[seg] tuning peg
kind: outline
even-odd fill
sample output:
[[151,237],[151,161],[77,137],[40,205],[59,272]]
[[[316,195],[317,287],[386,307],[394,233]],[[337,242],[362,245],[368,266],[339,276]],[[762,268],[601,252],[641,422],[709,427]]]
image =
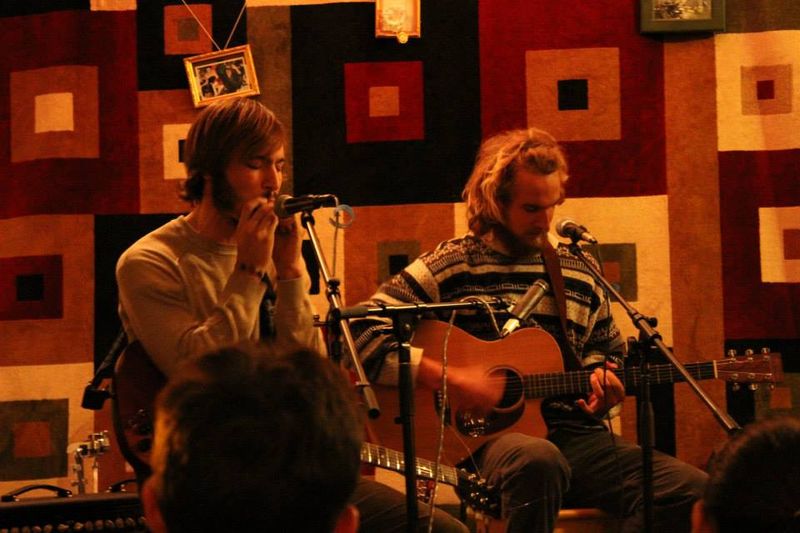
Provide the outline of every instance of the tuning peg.
[[751,383],[750,385],[749,383],[749,388],[751,391],[755,391],[758,390],[759,386],[757,383]]
[[760,351],[761,353],[762,354],[767,355],[771,353],[771,351],[769,347],[762,347]]
[[740,389],[740,384],[737,382],[733,382],[731,386],[733,392],[738,392]]
[[731,349],[727,350],[727,356],[731,358],[735,358],[737,355],[737,351],[734,349]]

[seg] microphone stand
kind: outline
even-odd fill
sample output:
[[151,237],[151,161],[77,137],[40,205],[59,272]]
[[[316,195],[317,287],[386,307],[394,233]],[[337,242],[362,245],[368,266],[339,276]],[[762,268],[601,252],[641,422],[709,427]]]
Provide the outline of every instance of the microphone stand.
[[[453,311],[461,309],[484,309],[484,302],[460,302],[458,303],[409,304],[393,306],[356,306],[336,311],[335,320],[344,320],[372,316],[391,317],[393,322],[393,332],[398,343],[399,378],[398,376],[400,411],[399,419],[402,425],[407,515],[407,526],[410,533],[416,532],[418,518],[416,458],[414,428],[414,404],[413,391],[414,387],[411,370],[410,341],[413,335],[415,326],[422,314],[437,311]],[[498,302],[490,305],[506,308],[505,303]]]
[[694,392],[706,405],[726,432],[731,436],[743,429],[707,395],[663,341],[661,334],[650,324],[653,319],[643,315],[630,305],[602,274],[592,261],[588,260],[584,252],[578,244],[579,239],[572,237],[572,243],[569,247],[570,252],[577,256],[587,267],[595,278],[623,307],[639,332],[639,345],[646,348],[641,350],[642,360],[642,368],[640,389],[640,398],[643,399],[640,414],[640,435],[645,442],[640,443],[642,448],[643,470],[643,492],[645,515],[645,531],[649,532],[653,530],[652,446],[652,439],[650,434],[652,426],[652,408],[649,404],[650,400],[650,384],[647,358],[650,351],[660,353],[678,371]]
[[315,221],[312,214],[313,206],[310,207],[302,212],[301,221],[309,236],[324,280],[326,284],[326,294],[330,307],[329,313],[334,319],[327,321],[332,331],[328,331],[330,339],[335,339],[329,342],[329,356],[337,362],[341,361],[341,344],[339,340],[340,334],[344,338],[350,357],[351,367],[356,374],[357,380],[355,385],[363,397],[367,407],[367,413],[370,418],[377,418],[380,414],[380,410],[377,400],[361,364],[352,334],[347,321],[341,318],[342,301],[339,290],[340,280],[332,278],[315,227]]

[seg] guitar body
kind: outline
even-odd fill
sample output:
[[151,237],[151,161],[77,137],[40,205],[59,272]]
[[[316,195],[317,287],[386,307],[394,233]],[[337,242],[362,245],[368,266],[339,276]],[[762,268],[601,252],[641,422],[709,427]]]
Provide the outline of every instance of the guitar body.
[[[112,379],[112,413],[116,440],[124,457],[134,469],[140,481],[151,474],[150,462],[155,420],[155,400],[159,392],[166,384],[166,378],[152,361],[138,341],[127,346],[117,361]],[[464,470],[443,465],[438,470],[438,481],[454,486],[465,503],[489,517],[499,517],[500,502],[498,493],[477,476]],[[403,453],[375,444],[366,442],[362,444],[361,457],[362,462],[402,473],[406,468]],[[429,479],[436,470],[432,462],[417,458],[414,466],[418,477]]]
[[155,398],[166,383],[166,378],[151,360],[139,342],[136,341],[127,346],[117,361],[112,380],[112,413],[115,431],[120,450],[124,457],[133,468],[141,480],[150,474],[149,462],[155,418]]
[[[543,330],[534,328],[520,329],[501,340],[483,341],[454,326],[450,333],[447,349],[448,367],[481,366],[490,377],[505,379],[507,388],[502,401],[484,418],[473,416],[470,412],[451,402],[446,416],[442,463],[453,465],[470,455],[487,440],[510,431],[521,432],[540,437],[546,436],[546,427],[541,414],[541,399],[525,401],[522,383],[524,375],[535,373],[563,372],[563,361],[556,340]],[[436,457],[439,431],[440,393],[419,387],[414,390],[414,421],[416,454],[427,457]],[[398,387],[374,386],[382,414],[378,419],[370,422],[382,443],[391,448],[403,449],[402,426],[394,422],[400,415]],[[419,323],[411,345],[424,348],[424,356],[441,362],[448,323],[426,320]]]

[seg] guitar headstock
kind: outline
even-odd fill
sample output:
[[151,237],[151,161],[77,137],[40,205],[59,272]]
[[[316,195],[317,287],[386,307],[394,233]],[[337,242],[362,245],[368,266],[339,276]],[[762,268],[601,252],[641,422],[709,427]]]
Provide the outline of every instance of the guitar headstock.
[[456,488],[457,493],[466,504],[476,511],[483,513],[493,518],[500,518],[501,514],[500,493],[494,487],[487,484],[486,480],[475,474],[460,468],[457,469],[458,475],[458,485]]
[[751,350],[746,350],[744,355],[739,355],[733,350],[729,350],[727,358],[716,361],[718,377],[734,384],[735,389],[741,384],[748,384],[754,391],[760,383],[774,384],[783,381],[783,372],[781,354],[771,352],[767,349],[762,349],[760,353],[755,353]]

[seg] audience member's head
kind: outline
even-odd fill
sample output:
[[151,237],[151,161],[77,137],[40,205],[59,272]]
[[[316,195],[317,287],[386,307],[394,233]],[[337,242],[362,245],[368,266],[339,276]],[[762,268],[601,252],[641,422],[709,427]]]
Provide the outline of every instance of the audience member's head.
[[703,499],[696,504],[693,519],[693,531],[697,533],[724,533],[744,531],[753,532],[800,532],[800,420],[792,418],[777,418],[748,425],[744,431],[726,444],[710,465],[710,479]]
[[178,533],[270,531],[321,532],[356,530],[358,520],[357,511],[347,503],[354,489],[359,475],[362,426],[353,392],[339,369],[317,354],[303,350],[278,357],[253,343],[214,351],[184,366],[157,398],[155,440],[152,458],[153,474],[142,491],[146,514],[153,532]]

